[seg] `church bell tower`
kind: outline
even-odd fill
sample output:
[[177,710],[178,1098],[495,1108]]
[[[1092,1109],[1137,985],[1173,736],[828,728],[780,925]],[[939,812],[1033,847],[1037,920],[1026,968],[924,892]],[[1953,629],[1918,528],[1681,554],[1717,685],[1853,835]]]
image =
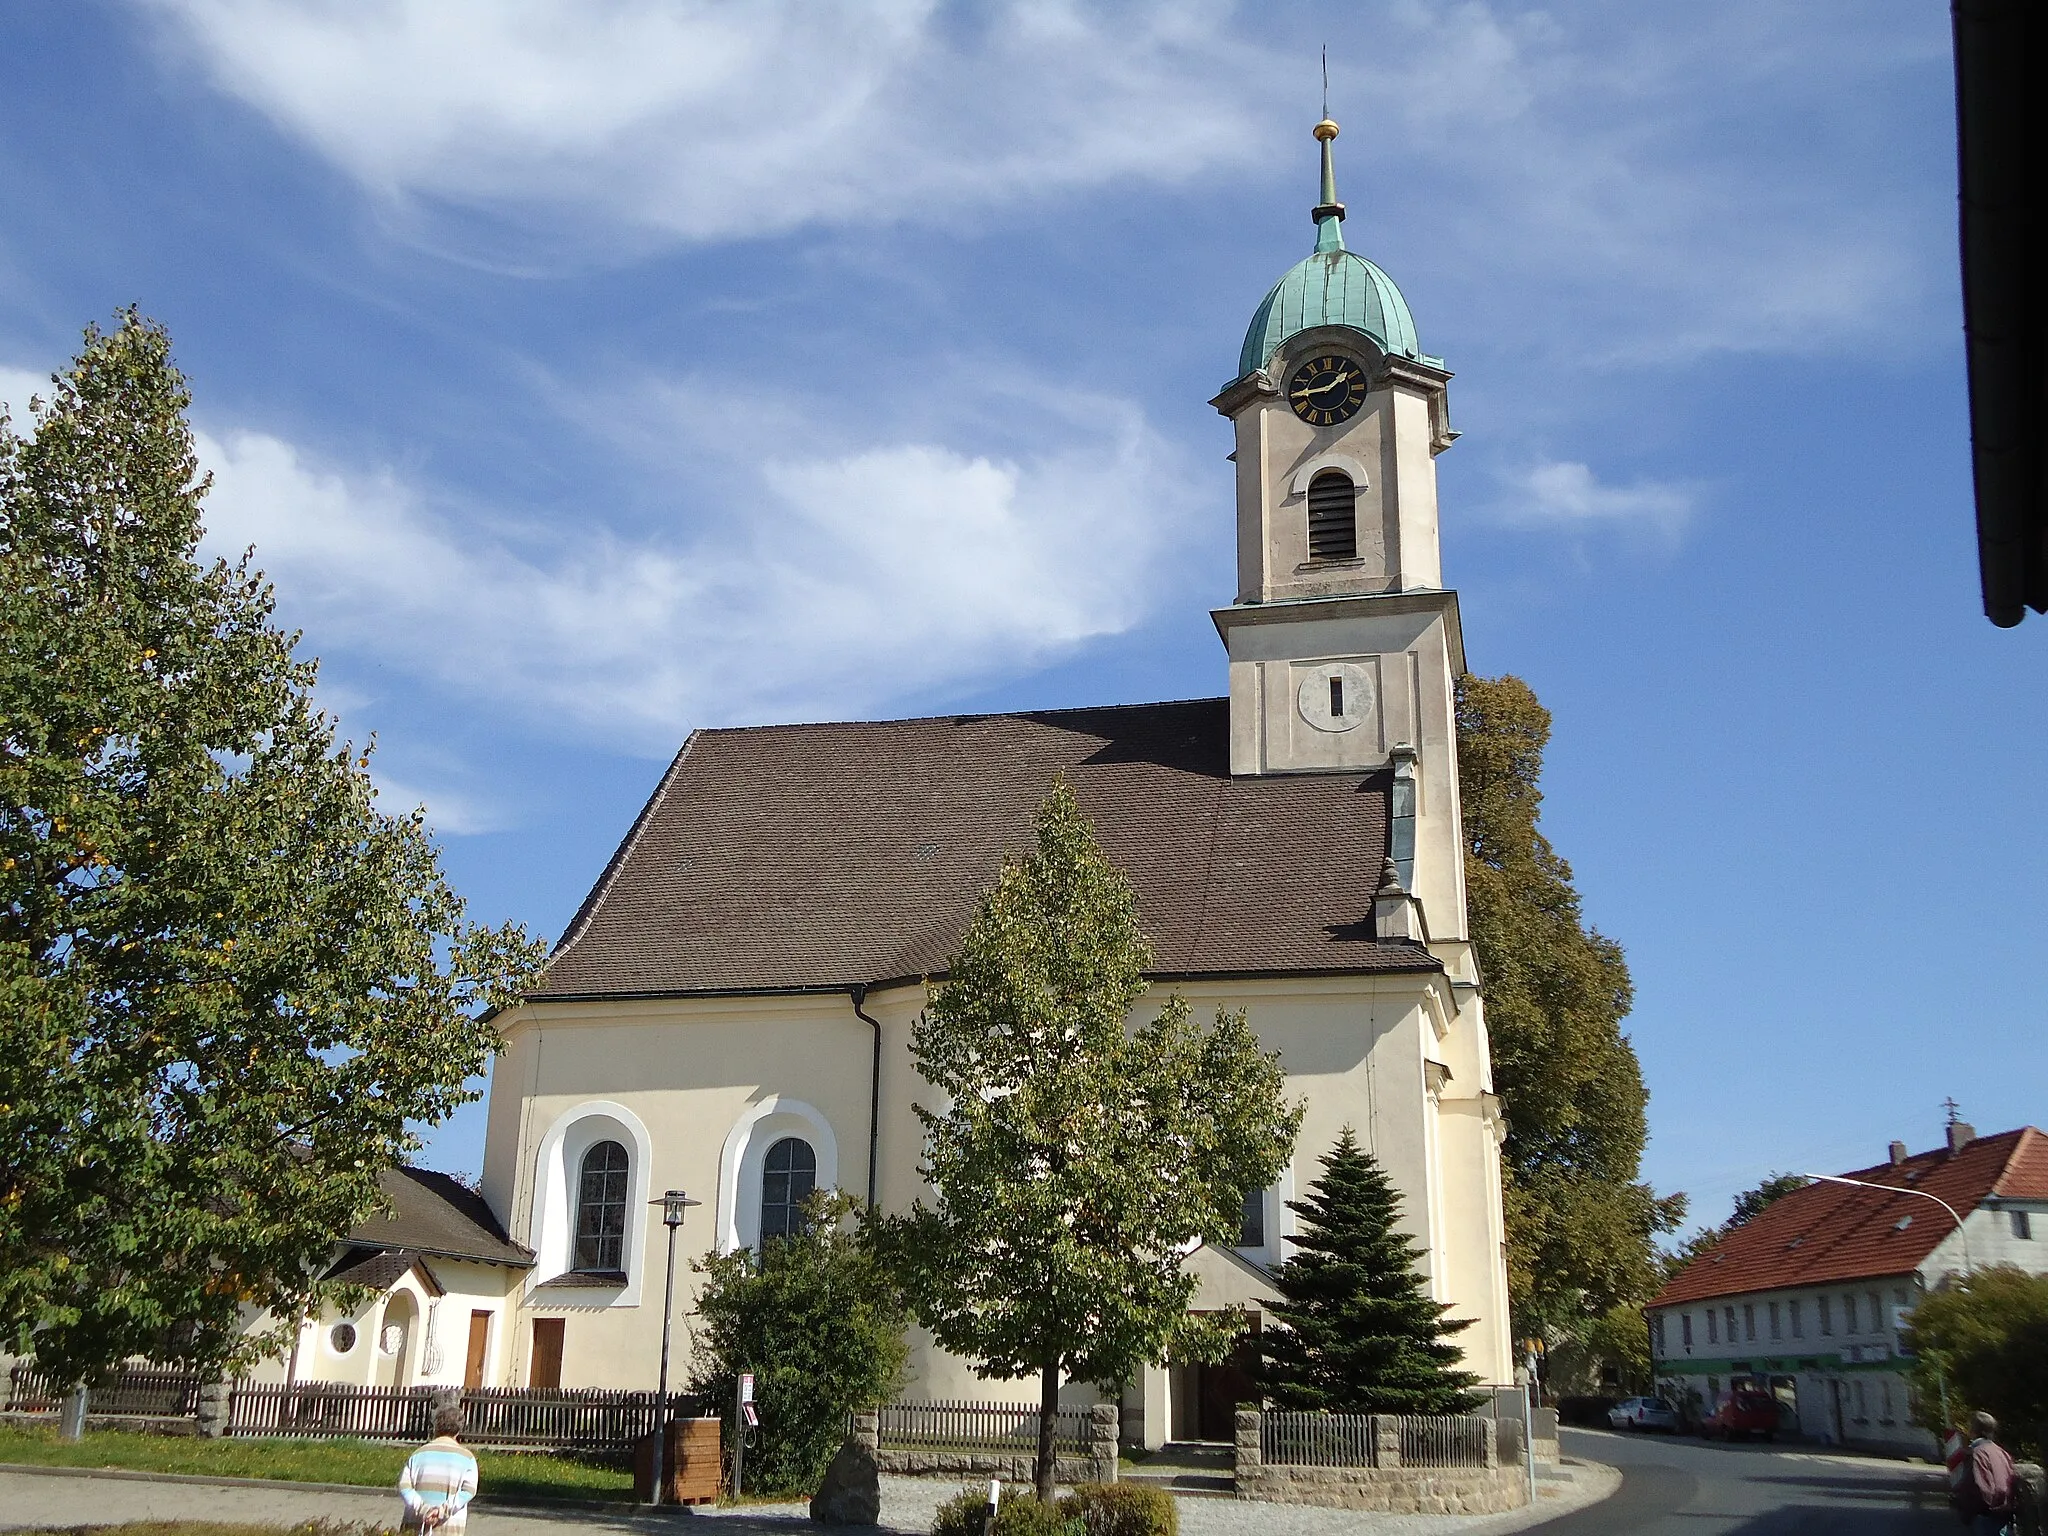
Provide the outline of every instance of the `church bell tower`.
[[1237,600],[1212,614],[1229,656],[1230,767],[1236,776],[1386,770],[1391,774],[1390,886],[1404,900],[1385,918],[1417,938],[1462,939],[1465,926],[1453,715],[1453,683],[1464,667],[1457,601],[1442,580],[1434,458],[1452,443],[1444,362],[1421,351],[1408,304],[1383,270],[1346,246],[1331,156],[1338,124],[1318,122],[1322,177],[1314,250],[1271,289],[1251,319],[1234,379],[1211,403],[1235,425]]

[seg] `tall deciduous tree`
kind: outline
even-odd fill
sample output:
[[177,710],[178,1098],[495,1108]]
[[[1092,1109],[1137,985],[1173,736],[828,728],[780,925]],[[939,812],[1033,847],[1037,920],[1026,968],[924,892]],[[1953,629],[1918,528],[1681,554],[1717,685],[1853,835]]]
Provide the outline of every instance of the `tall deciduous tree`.
[[1147,1025],[1129,1026],[1151,955],[1127,880],[1106,860],[1071,789],[1061,781],[1038,811],[1033,850],[1002,868],[913,1033],[912,1057],[945,1108],[917,1110],[928,1140],[924,1172],[936,1198],[888,1224],[888,1241],[918,1315],[939,1343],[1000,1380],[1037,1375],[1042,1386],[1037,1491],[1051,1498],[1055,1415],[1063,1376],[1118,1388],[1148,1362],[1221,1353],[1228,1329],[1187,1314],[1195,1283],[1180,1262],[1191,1241],[1234,1242],[1246,1192],[1275,1180],[1291,1151],[1301,1112],[1286,1105],[1278,1060],[1261,1052],[1244,1016],[1220,1011],[1211,1029],[1196,1028],[1178,995]]
[[537,974],[542,954],[520,931],[468,925],[420,816],[379,813],[366,766],[311,703],[314,668],[272,622],[272,593],[251,567],[196,559],[204,491],[183,413],[189,400],[162,329],[130,312],[111,335],[92,330],[23,438],[0,416],[0,1334],[68,1381],[137,1353],[217,1371],[276,1341],[241,1331],[264,1308],[286,1325],[316,1297],[315,1274],[337,1237],[377,1206],[377,1173],[418,1146],[407,1122],[437,1122],[466,1099],[494,1044],[477,1010],[510,999]]
[[1647,1098],[1637,1057],[1621,1026],[1633,1001],[1630,977],[1620,946],[1584,924],[1570,869],[1538,828],[1542,760],[1551,718],[1522,679],[1464,677],[1457,690],[1458,740],[1471,932],[1483,974],[1495,1080],[1510,1125],[1505,1150],[1509,1279],[1518,1332],[1575,1331],[1620,1302],[1643,1300],[1659,1281],[1653,1239],[1683,1219],[1684,1196],[1659,1197],[1639,1177]]
[[1448,1307],[1431,1299],[1415,1263],[1423,1251],[1399,1229],[1399,1198],[1380,1166],[1346,1128],[1304,1199],[1288,1202],[1303,1222],[1291,1240],[1294,1251],[1273,1276],[1279,1295],[1266,1309],[1280,1327],[1261,1331],[1259,1382],[1278,1407],[1346,1413],[1439,1414],[1466,1412],[1476,1404],[1474,1375],[1455,1368],[1463,1353],[1448,1338],[1470,1325],[1471,1319],[1447,1319]]

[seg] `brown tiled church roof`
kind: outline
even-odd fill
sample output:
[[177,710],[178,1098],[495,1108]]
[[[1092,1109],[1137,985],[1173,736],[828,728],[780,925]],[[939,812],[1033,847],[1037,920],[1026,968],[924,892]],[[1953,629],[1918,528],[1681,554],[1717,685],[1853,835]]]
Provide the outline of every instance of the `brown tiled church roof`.
[[[1780,1197],[1673,1277],[1648,1305],[1655,1307],[1762,1290],[1912,1273],[1956,1226],[1934,1203],[1905,1194],[1866,1193],[1840,1184],[1816,1182]],[[1845,1175],[1867,1185],[1918,1190],[1938,1197],[1966,1216],[1988,1198],[2048,1200],[2048,1135],[2027,1127],[1971,1140],[1952,1153],[1947,1147]]]
[[1005,856],[1028,846],[1034,811],[1064,772],[1108,854],[1131,878],[1159,977],[1438,970],[1438,962],[1417,944],[1375,940],[1370,910],[1387,850],[1388,774],[1315,774],[1234,778],[1227,771],[1227,701],[1217,699],[1109,708],[699,731],[690,737],[559,946],[536,1000],[732,991],[839,990],[938,973]]

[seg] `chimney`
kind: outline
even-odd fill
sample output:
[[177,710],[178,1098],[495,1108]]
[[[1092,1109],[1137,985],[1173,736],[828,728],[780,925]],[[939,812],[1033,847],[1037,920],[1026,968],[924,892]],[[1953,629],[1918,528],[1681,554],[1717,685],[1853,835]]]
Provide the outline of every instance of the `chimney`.
[[1900,1140],[1894,1140],[1889,1143],[1889,1161],[1894,1166],[1902,1165],[1907,1159],[1908,1153],[1906,1143]]
[[1973,1125],[1958,1120],[1950,1123],[1947,1128],[1948,1148],[1951,1155],[1959,1152],[1976,1138]]

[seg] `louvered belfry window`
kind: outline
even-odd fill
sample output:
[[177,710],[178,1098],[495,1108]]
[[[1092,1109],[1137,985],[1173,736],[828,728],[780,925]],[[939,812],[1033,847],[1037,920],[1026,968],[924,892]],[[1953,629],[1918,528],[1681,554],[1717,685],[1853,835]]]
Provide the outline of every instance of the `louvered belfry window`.
[[1338,470],[1325,470],[1313,476],[1307,493],[1309,553],[1312,560],[1349,560],[1356,557],[1356,489],[1349,477]]

